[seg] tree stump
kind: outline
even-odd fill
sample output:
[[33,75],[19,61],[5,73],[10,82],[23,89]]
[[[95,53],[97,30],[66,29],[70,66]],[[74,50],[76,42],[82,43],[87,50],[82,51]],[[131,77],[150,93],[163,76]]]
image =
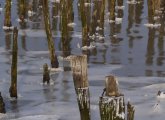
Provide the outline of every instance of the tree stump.
[[[99,104],[101,120],[125,120],[125,108],[124,99],[124,95],[120,94],[118,88],[118,83],[117,79],[113,76],[108,76],[107,75],[105,84],[106,88],[105,87],[104,91],[101,97],[100,98]],[[105,95],[104,97],[104,93],[105,91]]]
[[77,99],[80,112],[81,120],[90,120],[90,99],[88,83],[87,72],[87,56],[85,55],[81,55],[83,56],[73,56],[71,62],[73,78],[75,90],[77,95]]

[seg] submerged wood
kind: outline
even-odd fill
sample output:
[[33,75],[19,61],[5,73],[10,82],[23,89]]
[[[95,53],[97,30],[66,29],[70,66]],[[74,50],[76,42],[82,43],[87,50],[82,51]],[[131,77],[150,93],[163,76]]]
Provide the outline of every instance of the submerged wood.
[[1,95],[1,91],[0,94],[0,113],[6,113],[5,106],[5,102],[4,104],[3,97]]
[[42,3],[43,14],[44,18],[45,28],[47,36],[48,46],[50,55],[51,63],[52,68],[58,68],[59,66],[58,60],[56,54],[55,53],[54,42],[53,41],[51,28],[50,19],[49,13],[48,0],[43,0]]
[[[125,110],[124,95],[120,94],[118,88],[118,83],[117,79],[113,76],[108,76],[107,75],[105,84],[106,88],[105,87],[104,91],[101,97],[100,98],[99,105],[101,120],[125,120]],[[105,97],[104,95],[105,92]]]
[[128,102],[127,107],[127,120],[134,120],[134,115],[135,111],[134,106],[131,105],[130,102]]
[[11,19],[11,0],[6,0],[5,11],[5,17],[4,22],[4,26],[11,27],[12,26]]
[[17,98],[17,53],[18,47],[17,43],[18,31],[17,27],[14,27],[13,36],[13,44],[12,55],[12,59],[11,74],[11,85],[9,91],[10,93],[10,97],[14,97]]
[[79,107],[80,112],[81,120],[90,120],[90,97],[88,84],[87,71],[87,56],[85,55],[81,55],[83,56],[73,56],[71,62],[72,70],[73,74],[73,78],[75,89],[77,95],[77,99]]
[[48,65],[45,63],[43,66],[43,84],[47,83],[48,85],[50,82],[50,77],[49,73],[50,73],[48,69]]

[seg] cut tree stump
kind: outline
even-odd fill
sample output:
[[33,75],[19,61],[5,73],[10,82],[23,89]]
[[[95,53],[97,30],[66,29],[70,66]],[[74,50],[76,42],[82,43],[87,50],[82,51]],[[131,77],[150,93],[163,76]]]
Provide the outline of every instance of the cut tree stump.
[[[125,120],[125,108],[124,99],[124,95],[120,94],[119,91],[118,86],[118,82],[116,78],[117,77],[111,76],[107,76],[106,79],[105,84],[106,88],[105,88],[103,93],[101,97],[100,98],[99,104],[101,120]],[[105,91],[105,95],[104,97],[104,93]]]
[[80,112],[81,120],[90,120],[90,97],[88,84],[87,71],[87,57],[86,55],[83,55],[79,56],[73,56],[71,62],[72,71],[74,84],[75,90],[77,95],[77,99]]

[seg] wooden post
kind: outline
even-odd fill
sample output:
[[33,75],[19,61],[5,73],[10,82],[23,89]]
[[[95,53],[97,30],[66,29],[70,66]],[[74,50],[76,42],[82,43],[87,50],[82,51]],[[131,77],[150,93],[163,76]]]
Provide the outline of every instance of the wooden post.
[[83,56],[73,56],[71,62],[72,70],[73,74],[73,78],[75,89],[77,95],[77,99],[79,107],[80,112],[81,120],[90,120],[90,99],[88,83],[87,72],[87,56],[85,55],[81,55]]
[[12,26],[11,21],[11,0],[6,0],[5,11],[5,17],[4,22],[4,26],[11,27]]
[[59,66],[58,60],[56,54],[55,53],[54,42],[53,42],[51,29],[50,20],[49,13],[48,0],[43,0],[42,3],[43,9],[42,7],[43,11],[43,14],[44,18],[45,28],[47,36],[48,46],[50,55],[51,63],[52,68],[58,68]]
[[[71,16],[73,12],[72,11],[72,4],[73,0],[62,0],[61,3],[61,8],[60,6],[61,10],[61,38],[62,44],[63,56],[64,58],[69,56],[71,53],[70,43],[72,38],[70,35],[69,30],[70,26],[69,28],[68,23],[72,22],[74,21],[70,18],[73,16]],[[70,62],[69,61],[65,61],[64,59],[63,63],[64,71],[69,71],[72,69],[70,68],[72,67],[68,66]]]
[[[104,91],[101,97],[100,98],[99,104],[101,120],[125,120],[125,108],[124,99],[124,95],[120,94],[118,88],[118,83],[117,79],[113,76],[107,76],[106,79],[106,86],[105,84],[106,88],[105,87]],[[104,97],[104,93],[105,91],[105,95]]]
[[10,94],[10,97],[14,97],[17,98],[17,52],[18,48],[17,41],[18,31],[17,27],[14,27],[13,36],[13,44],[12,59],[11,74],[11,85],[9,90]]
[[43,84],[45,84],[45,81],[48,85],[50,82],[50,77],[48,67],[49,66],[45,63],[43,66]]
[[110,14],[110,19],[109,20],[115,21],[115,8],[116,0],[109,0],[109,4],[110,12],[109,10]]
[[134,113],[135,111],[134,106],[131,105],[130,102],[128,102],[127,107],[127,120],[134,120]]
[[87,0],[88,1],[82,0],[80,0],[80,12],[82,24],[82,46],[90,46],[90,42],[88,38],[89,29],[88,20],[87,22],[88,18],[89,17],[91,12],[87,12],[87,10],[90,11],[90,5],[89,7],[85,7],[85,2],[90,2]]
[[5,104],[1,95],[1,91],[0,94],[0,113],[6,113],[5,106]]
[[26,23],[25,19],[26,15],[26,1],[24,0],[18,0],[18,8],[19,18],[21,21],[19,23],[21,27],[21,29],[25,29],[26,27]]

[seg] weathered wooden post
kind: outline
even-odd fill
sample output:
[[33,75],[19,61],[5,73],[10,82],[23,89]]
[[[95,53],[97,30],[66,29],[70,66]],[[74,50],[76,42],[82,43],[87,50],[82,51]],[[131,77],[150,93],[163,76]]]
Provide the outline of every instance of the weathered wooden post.
[[88,83],[87,72],[87,57],[86,55],[83,55],[79,56],[73,56],[71,62],[73,78],[75,89],[77,95],[77,99],[79,107],[80,112],[81,120],[90,120],[90,99]]
[[17,41],[18,31],[17,27],[14,27],[13,36],[13,44],[12,55],[12,59],[11,74],[11,85],[9,90],[10,94],[10,97],[14,97],[17,98],[17,52],[18,48]]
[[25,20],[26,14],[26,0],[18,0],[18,7],[19,19],[20,19],[19,23],[21,27],[21,29],[25,29],[26,27],[26,20],[25,22],[26,18]]
[[[105,84],[106,88],[105,87],[104,91],[101,97],[100,98],[99,104],[101,120],[125,120],[125,108],[124,99],[124,95],[121,94],[118,89],[118,83],[117,79],[113,76],[108,76],[107,75]],[[104,93],[105,91],[105,95],[104,97]]]
[[129,101],[127,104],[127,120],[134,120],[134,115],[135,111],[134,106],[131,105]]
[[5,15],[4,26],[9,27],[13,26],[12,25],[11,20],[11,0],[6,0],[5,11]]
[[50,55],[51,63],[52,68],[58,68],[59,66],[58,60],[56,55],[55,52],[54,43],[52,37],[51,27],[50,22],[49,9],[48,4],[48,0],[43,0],[42,3],[43,14],[44,18],[45,28],[47,36],[48,46]]
[[1,91],[0,94],[0,113],[6,113],[5,106],[5,104],[1,95]]
[[43,66],[43,84],[47,83],[48,85],[50,82],[50,77],[48,67],[49,66],[45,63]]
[[[89,17],[91,12],[89,12],[91,10],[89,5],[88,7],[85,6],[85,2],[89,2],[87,3],[91,2],[88,0],[84,1],[86,0],[80,0],[80,12],[82,24],[82,46],[90,46],[90,42],[88,38],[89,29],[88,18],[88,17],[91,18]],[[88,10],[88,13],[87,11]]]
[[116,0],[109,0],[109,4],[110,12],[109,10],[110,14],[110,19],[109,20],[115,21],[115,17],[116,19],[115,14],[115,10]]

